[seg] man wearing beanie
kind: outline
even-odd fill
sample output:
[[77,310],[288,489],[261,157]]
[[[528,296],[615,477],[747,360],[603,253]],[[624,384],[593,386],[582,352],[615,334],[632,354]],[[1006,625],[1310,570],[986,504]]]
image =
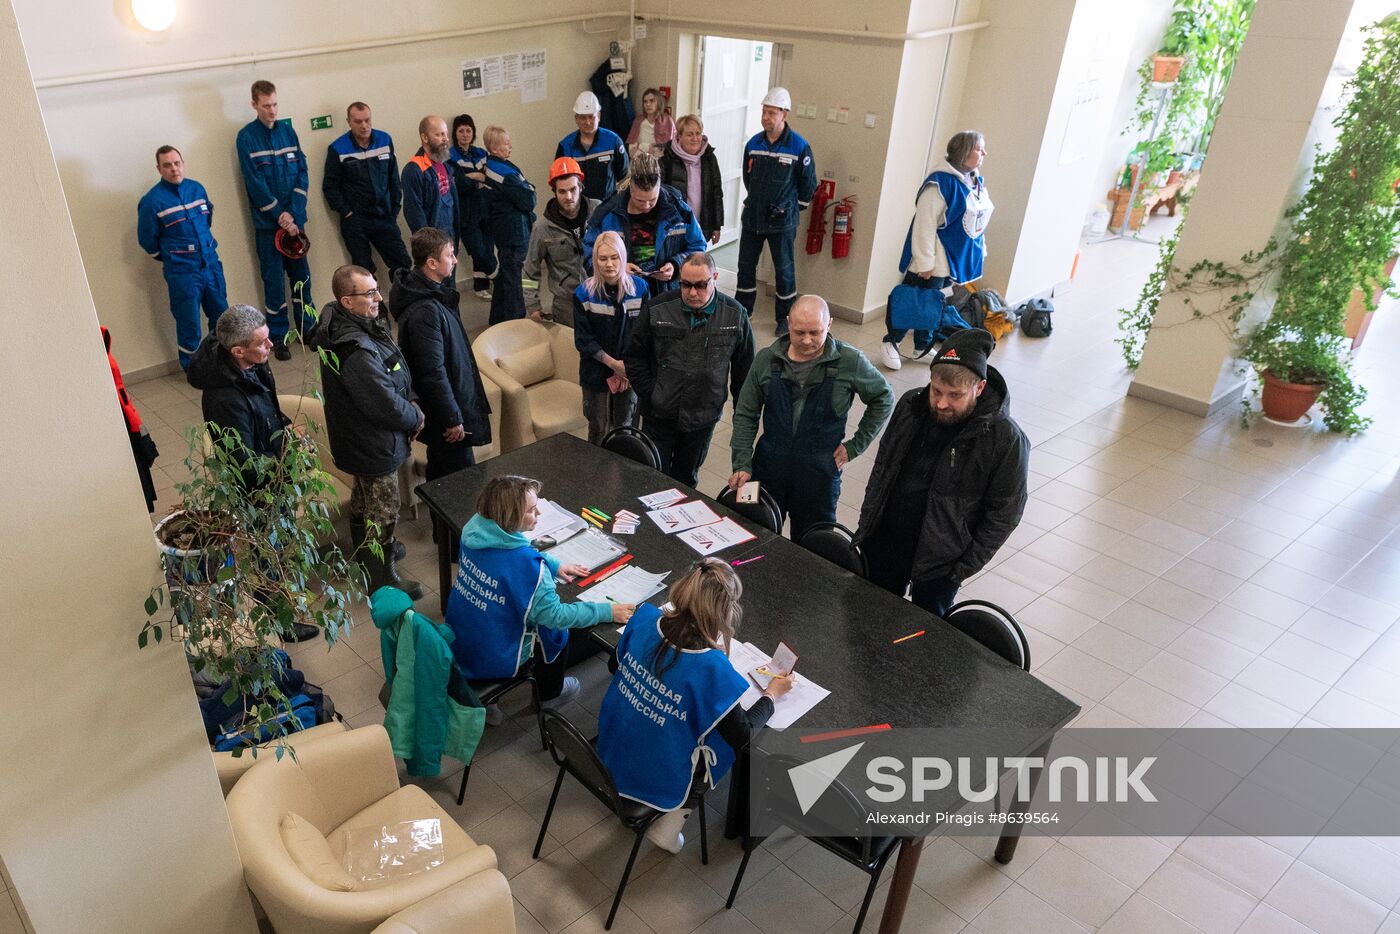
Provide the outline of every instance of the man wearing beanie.
[[902,597],[908,588],[915,604],[941,617],[951,607],[962,582],[983,568],[1019,524],[1027,499],[1029,440],[1010,416],[1009,391],[1000,373],[986,363],[996,341],[985,329],[967,329],[956,332],[944,342],[931,363],[929,386],[907,392],[898,403],[880,444],[862,507],[856,540],[865,552],[872,582]]

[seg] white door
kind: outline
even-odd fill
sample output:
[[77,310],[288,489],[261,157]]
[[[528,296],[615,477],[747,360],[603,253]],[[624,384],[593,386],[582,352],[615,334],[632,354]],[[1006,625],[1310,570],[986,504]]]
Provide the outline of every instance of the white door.
[[773,43],[714,36],[704,36],[700,48],[699,110],[709,142],[713,145],[720,168],[724,192],[725,216],[719,246],[737,240],[744,193],[741,176],[743,147],[747,140],[760,130],[761,102],[768,86],[773,54]]

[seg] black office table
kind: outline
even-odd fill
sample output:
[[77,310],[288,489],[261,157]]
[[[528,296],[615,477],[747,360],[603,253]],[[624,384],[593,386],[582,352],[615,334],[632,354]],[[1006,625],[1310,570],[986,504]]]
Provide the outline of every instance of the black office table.
[[[755,539],[717,553],[729,562],[763,556],[736,568],[744,587],[741,638],[769,650],[783,639],[800,652],[802,673],[832,692],[804,718],[804,726],[840,728],[888,723],[892,728],[955,728],[1005,731],[1033,737],[1024,747],[998,750],[999,756],[1045,756],[1056,733],[1080,711],[1076,704],[931,615],[703,497],[718,514],[730,516],[755,535]],[[475,510],[476,497],[488,479],[513,473],[542,481],[542,495],[574,511],[583,506],[596,507],[611,515],[619,508],[645,513],[637,497],[672,487],[693,491],[660,473],[568,435],[557,435],[416,488],[432,514],[439,545],[439,588],[444,608],[453,579],[451,543]],[[618,537],[635,556],[633,563],[651,573],[671,569],[670,583],[699,555],[644,515],[635,535]],[[924,839],[904,838],[880,926],[881,934],[898,932]],[[1019,825],[1009,825],[997,845],[997,861],[1010,862],[1019,838]],[[616,645],[616,627],[607,624],[592,630],[598,639]],[[921,630],[926,634],[898,645],[891,640]],[[574,598],[578,589],[568,585],[560,594]]]

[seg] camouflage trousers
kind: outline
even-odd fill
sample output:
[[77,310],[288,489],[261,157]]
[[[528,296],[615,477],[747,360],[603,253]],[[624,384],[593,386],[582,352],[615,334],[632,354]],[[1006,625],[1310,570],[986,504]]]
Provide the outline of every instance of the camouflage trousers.
[[398,521],[400,509],[400,493],[398,471],[375,476],[355,475],[349,505],[350,518],[374,523],[382,530]]

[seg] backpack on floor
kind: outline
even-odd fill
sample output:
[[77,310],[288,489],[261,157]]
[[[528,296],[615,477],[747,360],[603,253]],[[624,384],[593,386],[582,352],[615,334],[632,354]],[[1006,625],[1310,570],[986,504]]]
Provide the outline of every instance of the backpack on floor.
[[1036,338],[1048,337],[1052,333],[1053,327],[1051,318],[1053,310],[1053,305],[1048,299],[1036,298],[1023,303],[1018,310],[1020,318],[1021,330],[1026,336]]
[[985,328],[985,319],[990,314],[1000,312],[1006,315],[1007,311],[1005,302],[1001,295],[993,289],[978,289],[970,295],[965,306],[961,310],[961,316],[972,328]]

